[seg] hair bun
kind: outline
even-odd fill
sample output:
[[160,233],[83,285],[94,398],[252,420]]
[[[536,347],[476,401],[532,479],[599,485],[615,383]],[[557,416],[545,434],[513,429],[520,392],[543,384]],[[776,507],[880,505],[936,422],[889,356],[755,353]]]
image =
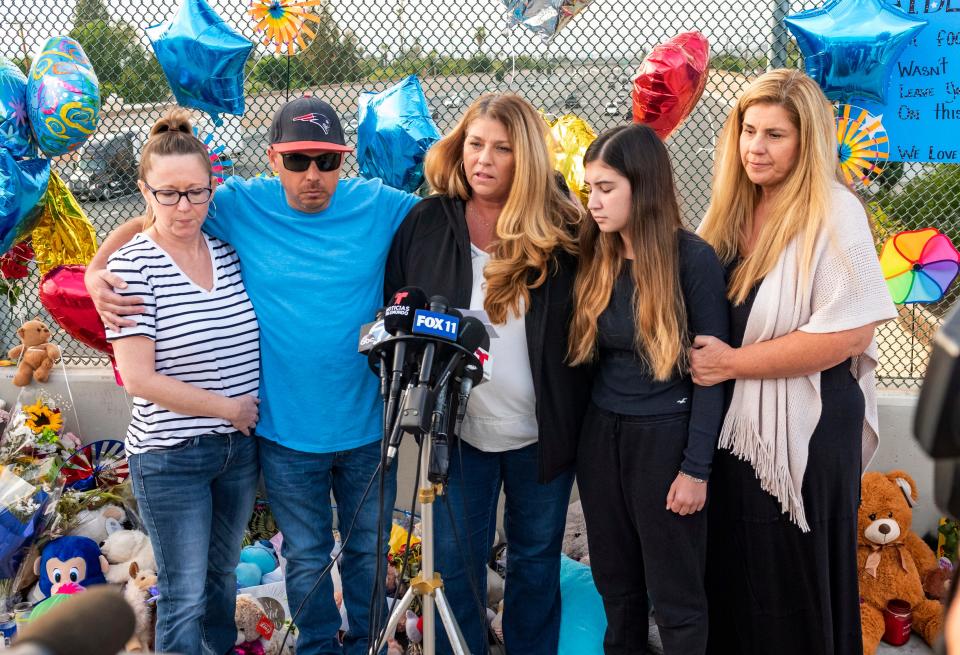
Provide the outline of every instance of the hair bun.
[[150,137],[167,132],[181,132],[189,135],[193,134],[192,116],[189,111],[181,107],[174,107],[167,110],[162,117],[155,122],[150,131]]

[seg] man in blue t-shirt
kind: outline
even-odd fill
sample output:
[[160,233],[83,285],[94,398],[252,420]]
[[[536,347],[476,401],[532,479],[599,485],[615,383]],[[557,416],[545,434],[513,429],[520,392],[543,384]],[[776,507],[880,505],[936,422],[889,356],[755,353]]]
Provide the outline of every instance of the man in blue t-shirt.
[[[330,105],[317,98],[303,97],[284,104],[273,119],[268,157],[277,178],[230,179],[215,192],[203,230],[232,244],[240,258],[244,282],[260,323],[261,371],[260,420],[256,427],[262,470],[271,507],[284,538],[283,553],[287,560],[286,587],[291,611],[300,607],[298,654],[367,653],[369,606],[377,562],[378,501],[375,490],[360,504],[361,496],[379,464],[382,427],[378,382],[357,352],[358,327],[372,318],[381,303],[385,261],[394,233],[418,197],[383,185],[379,179],[340,178],[343,155],[353,149],[346,146],[339,118]],[[103,269],[106,257],[141,228],[139,218],[118,227],[105,241],[87,270],[87,285],[105,325],[128,325],[123,316],[136,312],[139,301],[112,293],[124,283]],[[341,623],[329,576],[310,594],[333,550],[331,492],[335,499],[342,537],[356,514],[356,522],[341,559],[344,600],[350,628],[341,647],[336,636]],[[385,482],[384,525],[388,532],[395,493],[395,473]]]

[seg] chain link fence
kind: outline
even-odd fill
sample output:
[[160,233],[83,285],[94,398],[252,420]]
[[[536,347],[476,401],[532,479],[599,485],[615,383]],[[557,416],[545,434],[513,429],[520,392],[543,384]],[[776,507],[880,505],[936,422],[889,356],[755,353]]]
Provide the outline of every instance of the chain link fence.
[[[550,45],[521,27],[508,27],[501,0],[329,0],[313,10],[320,21],[309,25],[317,32],[306,48],[289,58],[262,44],[255,48],[246,66],[246,110],[242,117],[226,116],[219,128],[197,112],[199,135],[221,153],[226,173],[250,177],[267,172],[267,131],[274,111],[288,98],[307,92],[323,97],[340,112],[349,138],[355,146],[357,101],[362,92],[383,90],[411,73],[419,76],[441,134],[450,129],[473,99],[487,91],[517,92],[548,115],[577,114],[598,132],[630,121],[632,74],[651,47],[684,31],[699,30],[711,40],[711,72],[702,98],[688,120],[669,138],[685,219],[694,228],[709,203],[715,138],[733,102],[750,81],[769,66],[801,66],[795,45],[782,28],[782,15],[817,6],[817,2],[706,0],[691,4],[596,0],[573,19]],[[0,12],[0,54],[27,68],[30,56],[47,37],[66,33],[79,40],[99,76],[103,100],[98,131],[91,141],[111,146],[90,147],[56,160],[53,167],[74,191],[102,239],[113,227],[144,210],[134,179],[136,155],[150,125],[174,101],[143,29],[172,17],[180,4],[174,0],[26,0]],[[880,181],[861,191],[876,220],[879,246],[888,233],[934,225],[960,243],[960,169],[953,165],[891,164]],[[899,318],[879,328],[881,385],[917,388],[924,372],[931,338],[946,308],[958,298],[956,289],[939,304],[902,306]],[[35,270],[0,332],[9,339],[21,320],[38,315],[50,321],[37,299]],[[208,0],[224,20],[250,40],[260,42],[244,0]],[[103,364],[105,357],[62,334],[57,339],[71,364]],[[357,161],[347,157],[345,175],[357,175]],[[124,154],[103,156],[112,149]]]

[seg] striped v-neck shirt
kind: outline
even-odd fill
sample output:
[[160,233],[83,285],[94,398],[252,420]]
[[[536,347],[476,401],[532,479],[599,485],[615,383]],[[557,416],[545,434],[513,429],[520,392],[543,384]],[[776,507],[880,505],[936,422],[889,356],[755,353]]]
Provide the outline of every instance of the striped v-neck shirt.
[[[125,280],[128,288],[115,290],[123,296],[138,296],[143,299],[144,313],[127,317],[137,321],[137,325],[106,333],[109,341],[132,336],[143,336],[155,341],[155,369],[159,373],[225,396],[258,395],[259,379],[259,332],[256,317],[241,278],[240,261],[231,245],[204,234],[213,265],[213,287],[208,291],[195,284],[149,236],[139,233],[109,258],[108,269]],[[126,437],[126,451],[132,454],[174,446],[198,435],[233,433],[235,429],[226,419],[180,415],[142,398],[134,397],[132,416]]]

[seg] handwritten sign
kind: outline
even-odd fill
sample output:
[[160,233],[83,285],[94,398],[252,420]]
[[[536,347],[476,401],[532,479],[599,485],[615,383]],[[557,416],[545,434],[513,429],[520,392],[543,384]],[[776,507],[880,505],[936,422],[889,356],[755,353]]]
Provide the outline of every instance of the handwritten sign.
[[960,163],[960,0],[888,0],[888,4],[929,22],[905,49],[893,70],[889,83],[886,105],[859,99],[854,101],[876,115],[882,114],[882,122],[890,140],[889,159],[893,161],[916,162]]

